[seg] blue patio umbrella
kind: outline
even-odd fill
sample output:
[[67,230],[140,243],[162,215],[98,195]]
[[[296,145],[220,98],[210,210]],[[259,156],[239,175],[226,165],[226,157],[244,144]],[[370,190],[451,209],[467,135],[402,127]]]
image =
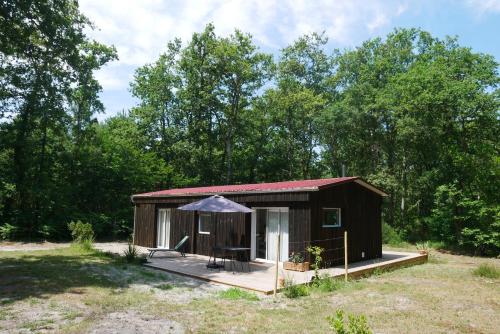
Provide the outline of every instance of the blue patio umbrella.
[[218,195],[214,195],[196,202],[191,203],[178,208],[179,210],[190,211],[213,212],[220,212],[225,213],[236,212],[249,213],[253,211],[253,210],[235,202]]
[[[234,213],[238,212],[245,213],[249,213],[253,211],[253,210],[249,208],[230,200],[218,195],[214,195],[207,198],[177,208],[180,210],[188,211],[209,212]],[[212,268],[220,268],[216,263],[215,252],[215,246],[214,244],[213,256],[214,259],[212,263],[207,264],[207,267]],[[215,232],[214,243],[217,235],[217,223],[215,226]]]

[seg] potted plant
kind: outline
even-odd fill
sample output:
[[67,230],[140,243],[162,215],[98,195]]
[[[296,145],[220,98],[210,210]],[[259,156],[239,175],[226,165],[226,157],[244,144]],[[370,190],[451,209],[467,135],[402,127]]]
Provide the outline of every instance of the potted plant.
[[284,261],[283,267],[285,270],[289,270],[302,272],[310,270],[309,269],[309,262],[305,262],[304,255],[299,252],[295,253],[293,251],[289,258],[289,261],[285,262]]

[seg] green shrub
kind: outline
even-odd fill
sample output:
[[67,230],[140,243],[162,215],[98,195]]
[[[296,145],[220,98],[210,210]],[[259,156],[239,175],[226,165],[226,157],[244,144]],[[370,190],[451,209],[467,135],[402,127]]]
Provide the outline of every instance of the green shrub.
[[136,247],[129,240],[127,249],[124,251],[124,255],[127,263],[128,262],[129,263],[136,262],[138,257],[138,251]]
[[93,244],[93,240],[91,239],[86,239],[78,243],[78,244],[82,249],[86,251],[90,251],[94,249]]
[[91,224],[89,223],[84,223],[79,220],[75,222],[73,221],[68,224],[68,228],[70,231],[74,242],[81,244],[85,243],[89,243],[91,244],[94,240],[94,232]]
[[423,242],[416,243],[416,246],[417,250],[422,251],[424,251],[428,253],[431,247],[429,242],[427,241]]
[[219,295],[221,298],[231,300],[237,300],[242,299],[252,301],[258,301],[259,299],[255,293],[250,292],[246,291],[236,288],[231,288],[220,292]]
[[451,246],[457,246],[463,249],[469,250],[481,255],[491,255],[496,256],[500,251],[500,205],[494,201],[493,203],[485,201],[485,196],[481,196],[477,193],[470,193],[463,189],[460,185],[454,184],[447,184],[437,187],[434,197],[434,206],[431,217],[429,219],[429,227],[434,239],[440,240]]
[[314,271],[314,275],[313,280],[316,279],[320,279],[319,270],[320,269],[322,264],[322,260],[323,260],[321,255],[324,251],[325,249],[321,247],[317,246],[310,246],[306,248],[308,249],[307,250],[310,254],[314,256],[314,263],[310,265],[312,267]]
[[489,278],[494,279],[498,279],[500,276],[500,269],[498,268],[494,265],[486,263],[481,263],[473,272],[473,274],[477,276]]
[[393,245],[395,246],[399,245],[403,243],[403,241],[399,233],[392,226],[385,222],[383,222],[382,227],[382,240],[383,244]]
[[357,316],[353,314],[349,314],[346,320],[345,316],[345,312],[342,310],[337,310],[334,316],[327,317],[327,319],[333,332],[337,334],[371,334],[372,332],[367,323],[366,316],[362,315]]
[[6,223],[0,226],[0,238],[4,240],[7,240],[14,239],[15,236],[18,231],[18,228],[8,223]]
[[312,288],[321,292],[330,292],[335,291],[345,286],[345,282],[341,279],[339,278],[335,278],[329,275],[324,275],[319,278],[321,279],[314,280],[311,284]]
[[171,284],[166,283],[164,284],[158,285],[156,288],[163,290],[170,290],[174,288],[175,287]]
[[293,279],[286,279],[284,288],[283,292],[286,297],[291,298],[296,298],[309,295],[309,287],[305,285],[295,285]]

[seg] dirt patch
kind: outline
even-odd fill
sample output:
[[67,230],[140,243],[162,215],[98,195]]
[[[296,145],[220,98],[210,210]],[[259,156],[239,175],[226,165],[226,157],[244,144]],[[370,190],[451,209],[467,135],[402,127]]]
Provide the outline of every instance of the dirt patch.
[[[116,254],[123,255],[125,251],[128,247],[128,243],[124,242],[96,242],[98,243],[94,243],[94,248],[106,252],[108,252]],[[136,248],[139,254],[147,254],[148,252],[146,247],[136,246]]]
[[118,333],[122,334],[125,333],[129,334],[136,333],[150,334],[161,333],[184,333],[185,331],[181,324],[173,320],[158,318],[150,315],[137,313],[137,312],[131,310],[124,312],[116,312],[108,314],[103,318],[97,321],[90,333],[96,334],[105,333]]
[[25,251],[48,250],[62,248],[70,247],[70,243],[62,243],[40,242],[36,243],[20,242],[0,242],[0,251]]

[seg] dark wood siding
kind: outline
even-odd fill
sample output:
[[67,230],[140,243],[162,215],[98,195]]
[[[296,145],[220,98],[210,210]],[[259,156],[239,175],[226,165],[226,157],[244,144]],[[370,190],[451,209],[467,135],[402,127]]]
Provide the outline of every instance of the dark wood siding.
[[[269,202],[293,202],[300,201],[305,202],[309,200],[309,192],[275,192],[271,193],[241,194],[231,195],[231,193],[223,196],[238,203],[265,203],[269,204]],[[209,196],[205,196],[196,196],[174,197],[138,197],[134,198],[134,203],[164,203],[181,204],[194,202]]]
[[194,233],[196,241],[196,254],[209,255],[213,245],[224,246],[233,246],[250,247],[251,223],[250,214],[238,213],[212,213],[211,215],[210,234],[202,234],[198,233],[198,219],[196,219]]
[[194,220],[195,213],[193,212],[177,210],[176,208],[172,208],[171,214],[170,229],[170,247],[173,248],[186,234],[190,237],[186,251],[189,253],[194,253],[194,242],[195,242],[193,238]]
[[[333,264],[339,264],[343,262],[343,234],[346,229],[348,233],[348,246],[349,262],[353,262],[381,257],[382,250],[381,243],[381,229],[380,210],[382,197],[375,193],[355,183],[348,183],[322,190],[313,194],[311,198],[312,208],[311,216],[313,222],[311,232],[312,240],[335,239],[326,241],[318,241],[314,243],[329,250],[324,257],[326,262]],[[323,208],[341,208],[341,227],[322,227],[324,216]],[[361,256],[364,251],[364,258]]]
[[308,255],[306,251],[306,248],[308,244],[307,241],[311,239],[311,211],[309,206],[290,206],[289,209],[289,256],[292,252],[301,253],[308,258]]
[[156,247],[156,212],[154,204],[136,204],[135,210],[134,225],[134,244],[141,246],[148,247]]

